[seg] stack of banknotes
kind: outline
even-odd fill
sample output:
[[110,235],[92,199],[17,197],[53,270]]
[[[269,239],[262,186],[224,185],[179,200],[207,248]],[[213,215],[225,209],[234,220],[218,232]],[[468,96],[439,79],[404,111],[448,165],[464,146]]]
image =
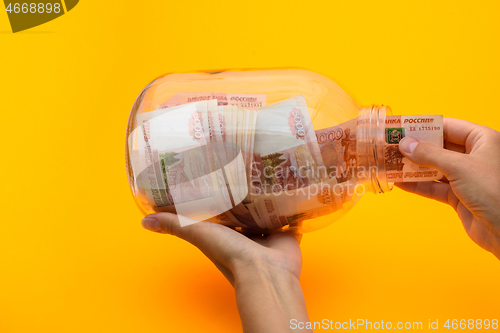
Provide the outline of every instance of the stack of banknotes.
[[[138,190],[138,196],[143,203],[155,210],[176,213],[187,218],[180,224],[189,224],[193,221],[209,221],[247,229],[273,229],[298,225],[305,220],[323,216],[342,209],[357,193],[355,188],[359,183],[360,159],[357,140],[357,118],[330,128],[314,130],[305,99],[300,95],[266,106],[261,103],[250,106],[213,99],[165,107],[137,115],[137,126],[129,138],[130,158]],[[438,171],[414,165],[398,151],[398,143],[405,136],[417,137],[442,146],[443,136],[442,116],[387,116],[385,136],[385,172],[389,181],[427,181],[443,177]]]

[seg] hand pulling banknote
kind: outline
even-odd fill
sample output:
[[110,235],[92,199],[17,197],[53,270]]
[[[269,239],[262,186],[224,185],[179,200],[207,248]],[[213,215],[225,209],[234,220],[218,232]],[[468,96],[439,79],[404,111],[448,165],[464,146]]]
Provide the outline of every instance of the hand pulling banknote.
[[[246,229],[273,229],[300,224],[305,220],[323,216],[342,209],[343,205],[349,204],[355,195],[350,188],[362,180],[358,176],[360,164],[357,121],[354,119],[333,127],[314,130],[305,98],[300,95],[266,106],[264,95],[201,93],[180,93],[171,98],[156,110],[138,115],[137,126],[131,135],[136,138],[139,161],[133,165],[141,199],[158,211],[172,212],[189,218],[182,224],[189,224],[193,220],[203,220]],[[443,142],[442,116],[387,116],[385,123],[384,152],[385,170],[389,182],[439,180],[443,176],[436,170],[415,165],[399,152],[398,143],[406,136],[412,136],[442,146]]]
[[400,115],[402,116],[387,116],[385,123],[386,130],[385,135],[385,167],[388,179],[392,182],[408,182],[437,180],[443,177],[442,173],[434,169],[420,166],[413,163],[401,154],[399,150],[399,142],[406,136],[414,137],[429,142],[438,146],[443,146],[443,117],[438,115],[430,115],[408,116]]

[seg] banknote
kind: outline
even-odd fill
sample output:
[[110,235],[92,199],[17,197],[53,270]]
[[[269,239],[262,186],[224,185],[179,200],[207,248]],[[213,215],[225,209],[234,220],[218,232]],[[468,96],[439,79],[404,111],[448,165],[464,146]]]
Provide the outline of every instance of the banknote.
[[[247,152],[243,149],[245,149],[243,142],[244,142],[245,116],[245,110],[238,106],[234,105],[232,106],[233,118],[232,116],[233,124],[233,134],[234,154],[238,156],[239,159],[243,160],[243,168],[240,167],[237,172],[238,174],[238,182],[246,185],[247,177],[246,173],[248,160]],[[247,196],[247,187],[240,186],[240,198],[244,200]]]
[[253,161],[260,174],[262,188],[265,193],[277,192],[299,188],[314,184],[323,179],[327,179],[326,174],[319,172],[325,168],[305,100],[303,96],[298,96],[270,105],[258,111],[255,128],[254,153],[259,155],[262,161]]
[[347,181],[356,182],[357,168],[358,164],[357,143],[357,117],[336,126],[318,130],[315,133],[324,164],[329,178],[336,178],[338,183],[342,183]]
[[[232,156],[231,151],[233,147],[229,146],[225,141],[227,137],[225,125],[225,117],[223,113],[225,107],[218,107],[216,111],[217,116],[213,117],[216,129],[215,134],[217,139],[224,144],[223,147],[226,148],[225,156],[226,160],[223,162],[223,168],[228,179],[230,190],[233,200],[230,215],[237,219],[239,223],[232,223],[236,226],[241,226],[242,224],[248,228],[259,228],[253,216],[245,205],[242,204],[243,198],[239,198],[248,190],[249,185],[248,180],[242,177],[240,179],[235,175],[243,175],[246,169],[242,155]],[[251,139],[251,133],[248,131],[246,139],[250,141]],[[250,113],[254,113],[254,111],[249,109]],[[218,113],[220,109],[222,113]],[[228,110],[226,114],[230,113]]]
[[[262,194],[255,198],[254,199],[255,206],[257,209],[261,224],[261,228],[268,229],[278,229],[288,224],[285,216],[281,215],[278,204],[276,201],[276,195],[275,195],[272,193],[268,194]],[[284,192],[279,192],[277,195],[281,194]]]
[[[235,147],[221,145],[227,136],[225,132],[223,136],[220,121],[224,122],[224,117],[219,117],[218,113],[220,108],[223,114],[225,107],[217,107],[215,99],[207,102],[198,102],[192,103],[195,107],[199,119],[197,123],[201,127],[206,148],[201,155],[210,172],[212,195],[219,199],[218,204],[206,193],[199,193],[199,197],[191,197],[189,201],[172,199],[176,206],[158,207],[157,211],[166,211],[179,213],[188,210],[190,219],[195,219],[215,222],[234,227],[259,228],[249,211],[233,194],[234,201],[228,204],[227,195],[231,198],[231,189],[236,193],[242,186],[246,191],[248,184],[245,177],[245,164],[240,153],[236,158],[224,149],[231,149]],[[183,128],[178,122],[173,120],[175,114],[169,109],[153,111],[156,116],[153,120],[157,127],[155,131],[162,132],[156,135],[172,136],[171,125],[178,129]],[[240,117],[241,124],[236,123],[237,128],[234,132],[234,137],[242,149],[246,145],[244,141],[251,142],[242,134],[247,126],[245,117]],[[231,183],[231,165],[240,178],[235,185]],[[226,111],[226,115],[230,115],[233,110],[236,118],[238,111],[240,115],[245,115],[245,110],[238,110],[236,106],[231,106],[231,111]],[[227,194],[221,186],[222,182],[226,183]],[[229,158],[236,160],[229,162],[224,160],[229,153]],[[171,186],[172,181],[167,179],[165,183]],[[170,120],[169,125],[165,124],[167,116]],[[180,160],[186,157],[176,155]],[[229,171],[221,175],[222,170]],[[225,200],[220,201],[221,195]],[[176,142],[173,146],[179,146]],[[243,190],[242,195],[247,194]],[[202,211],[208,213],[203,215]],[[225,205],[220,203],[224,201]]]
[[[399,141],[406,136],[411,136],[425,140],[441,147],[443,146],[443,129],[442,116],[432,115],[391,116],[386,116],[384,137],[385,171],[389,182],[410,182],[435,180],[441,178],[442,174],[436,170],[429,168],[418,166],[402,155],[399,150]],[[357,181],[358,169],[366,163],[365,157],[359,149],[357,139],[358,117],[336,126],[328,128],[317,130],[316,135],[325,166],[330,177],[335,177],[339,183],[348,182],[354,183]],[[359,161],[360,156],[364,161]]]
[[[146,193],[150,192],[148,200],[157,211],[166,211],[173,210],[177,213],[191,219],[204,220],[218,216],[228,211],[231,207],[226,187],[221,185],[222,181],[217,175],[213,168],[204,131],[202,111],[206,110],[206,101],[187,104],[181,108],[160,114],[156,113],[154,118],[148,119],[150,115],[144,114],[137,118],[144,137],[143,144],[144,148],[139,147],[141,158],[144,162],[145,170],[151,169],[156,178],[157,182],[146,188]],[[161,190],[166,190],[168,202],[162,201]]]
[[211,92],[182,92],[172,96],[158,107],[163,108],[167,108],[184,104],[201,101],[217,100],[219,106],[229,105],[233,105],[247,109],[256,109],[264,107],[266,104],[266,94],[241,94],[233,93]]
[[232,117],[231,106],[217,106],[217,116],[213,117],[216,129],[215,133],[217,142],[221,142],[224,148],[221,154],[223,159],[225,174],[228,180],[232,197],[234,202],[239,202],[243,201],[239,197],[240,190],[237,188],[240,184],[237,177],[238,173],[237,167],[238,163],[234,154],[234,148],[232,144]]
[[247,195],[243,202],[247,203],[251,202],[251,194],[250,190],[251,174],[252,152],[251,147],[255,131],[254,128],[254,111],[248,109],[243,111],[243,115],[244,119],[243,124],[243,128],[239,131],[243,132],[242,148],[242,153],[243,159],[245,163],[245,179],[247,186]]
[[164,179],[158,157],[158,151],[153,149],[151,142],[151,133],[149,120],[140,120],[140,125],[137,129],[138,133],[139,171],[136,175],[137,175],[136,181],[140,189],[142,189],[147,201],[154,207],[163,207],[173,205],[173,199],[170,194],[166,185],[166,179]]
[[[162,116],[169,113],[169,115],[164,117],[174,117],[174,114],[170,114],[172,112],[180,108],[183,110],[178,112],[189,112],[188,107],[195,108],[200,116],[198,120],[199,125],[203,127],[204,143],[207,146],[200,150],[204,154],[204,160],[210,162],[210,170],[213,172],[220,169],[220,165],[224,165],[218,158],[221,154],[215,154],[211,148],[211,143],[217,142],[211,122],[213,118],[210,111],[217,110],[217,100],[213,101],[205,102],[198,102],[186,104],[180,106],[167,109],[162,109],[149,112],[143,114],[139,114],[137,118],[139,122],[146,120],[151,120],[155,123],[158,122],[157,117]],[[164,134],[169,135],[167,126],[166,128],[159,128],[154,134]],[[221,177],[220,173],[217,177]]]
[[[173,200],[166,185],[166,179],[161,179],[166,176],[163,174],[159,163],[157,151],[153,150],[150,141],[150,125],[148,121],[154,117],[164,113],[162,112],[150,112],[137,115],[138,126],[130,133],[128,140],[129,152],[133,155],[131,159],[131,167],[134,169],[135,181],[137,185],[138,198],[144,206],[151,206],[156,208],[173,205]],[[170,109],[176,110],[179,107]]]
[[444,176],[438,170],[414,164],[399,151],[399,143],[405,136],[409,136],[421,139],[441,147],[443,147],[443,117],[440,115],[401,115],[399,116],[387,116],[385,122],[385,166],[387,177],[390,182],[405,182],[428,181],[441,179]]
[[226,153],[226,157],[229,161],[233,155],[232,151],[228,151],[232,148],[231,144],[232,140],[232,114],[231,109],[230,111],[231,106],[218,106],[217,110],[218,112],[218,117],[220,132],[221,139],[223,143],[227,143]]
[[[251,127],[250,120],[253,110],[247,110],[234,106],[219,106],[216,112],[222,114],[217,118],[213,115],[211,120],[214,124],[218,123],[219,127],[214,132],[216,136],[211,138],[212,143],[212,147],[225,147],[225,154],[218,152],[222,155],[225,155],[226,160],[221,162],[221,169],[226,170],[225,174],[229,183],[229,187],[233,200],[230,214],[238,220],[240,224],[233,224],[240,227],[242,223],[248,228],[257,228],[258,226],[246,206],[241,203],[248,192],[249,183],[248,178],[249,163],[248,161],[247,152],[250,148],[251,136]],[[225,115],[237,119],[234,137],[238,146],[236,148],[239,153],[234,156],[233,152],[235,147],[230,146],[224,142],[224,145],[214,144],[220,136],[221,141],[228,137],[226,133],[222,135],[222,131],[228,129],[220,127],[221,122],[226,123]],[[212,101],[209,101],[209,109]]]
[[[143,196],[147,202],[151,203],[155,207],[161,207],[173,205],[173,199],[170,194],[167,180],[164,165],[159,165],[160,161],[158,157],[158,151],[152,149],[151,142],[150,124],[150,120],[165,113],[166,109],[137,114],[137,126],[129,137],[129,150],[136,150],[140,157],[136,161],[133,166],[135,169],[136,181]],[[169,108],[168,113],[178,109],[189,110],[197,105],[192,103],[192,105],[182,105],[175,107]],[[132,147],[131,144],[134,143],[138,147]],[[157,200],[159,196],[162,200]],[[147,129],[146,133],[143,129]],[[156,181],[152,180],[156,177]]]
[[257,227],[262,229],[266,229],[269,227],[268,226],[264,220],[262,219],[255,203],[252,202],[252,203],[245,204],[245,206],[249,211],[252,216],[253,219],[257,225]]
[[210,100],[210,101],[197,104],[201,115],[201,123],[205,137],[205,141],[207,146],[205,150],[207,153],[210,164],[212,178],[215,180],[213,186],[218,188],[219,193],[221,193],[226,201],[228,207],[231,207],[231,202],[230,187],[224,174],[223,169],[225,159],[223,155],[224,146],[217,143],[217,139],[215,133],[215,128],[213,122],[213,118],[212,111],[217,110],[217,100]]
[[259,228],[259,226],[256,221],[253,215],[249,210],[247,206],[249,205],[247,204],[240,203],[231,209],[231,213],[242,223],[246,225],[246,227],[253,229],[258,228]]
[[205,221],[217,223],[232,227],[249,228],[248,223],[249,222],[245,223],[241,221],[245,221],[239,217],[238,218],[231,212],[233,211],[227,211],[222,214],[217,215],[211,218],[209,218],[205,219]]
[[257,208],[262,223],[268,229],[275,229],[287,225],[296,226],[306,220],[315,218],[333,213],[342,209],[343,205],[343,199],[347,195],[345,186],[338,184],[336,178],[332,178],[327,180],[301,188],[275,193],[265,193],[258,196],[254,199],[254,203]]
[[253,151],[252,155],[250,175],[251,176],[250,183],[251,181],[249,191],[252,198],[261,194],[264,193],[262,178],[263,174],[262,168],[263,162],[262,158],[259,153]]
[[231,188],[232,193],[235,204],[243,201],[247,194],[247,186],[245,169],[246,167],[240,147],[238,145],[239,138],[238,137],[238,119],[237,106],[231,105],[224,106],[219,106],[218,108],[219,114],[223,116],[219,118],[224,122],[225,137],[224,142],[226,150],[227,162],[226,168],[231,175],[233,181],[229,184],[234,187]]
[[248,166],[246,170],[247,174],[248,190],[248,195],[246,199],[245,198],[245,203],[249,203],[252,201],[253,189],[252,183],[254,179],[254,175],[253,170],[255,162],[255,158],[254,149],[256,126],[257,116],[257,112],[253,110],[250,110],[250,117],[248,133],[249,140],[247,149],[248,151],[249,162]]
[[228,163],[228,158],[226,153],[225,138],[225,130],[221,124],[221,120],[223,123],[223,119],[219,113],[216,99],[208,102],[208,114],[209,126],[211,133],[210,137],[212,144],[213,148],[213,152],[215,156],[215,160],[217,164],[216,168],[222,170],[225,180],[226,184],[229,189],[229,192],[231,192],[230,186],[230,182],[233,182],[232,174],[228,172],[226,173],[224,168]]
[[149,128],[148,142],[154,149],[161,161],[162,169],[160,173],[165,175],[165,186],[169,188],[175,203],[189,202],[204,197],[211,197],[214,192],[214,184],[209,156],[206,148],[207,144],[200,110],[206,107],[206,103],[195,103],[183,108],[165,113],[143,123],[143,127],[147,124]]

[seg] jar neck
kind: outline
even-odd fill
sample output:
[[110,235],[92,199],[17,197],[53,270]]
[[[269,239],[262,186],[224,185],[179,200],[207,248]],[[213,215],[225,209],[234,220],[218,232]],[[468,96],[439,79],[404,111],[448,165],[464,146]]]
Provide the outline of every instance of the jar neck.
[[356,140],[359,176],[357,182],[363,184],[374,193],[384,193],[392,190],[393,184],[388,182],[385,167],[385,124],[386,114],[392,114],[390,107],[373,105],[370,107],[361,107],[359,115],[357,119],[357,140]]

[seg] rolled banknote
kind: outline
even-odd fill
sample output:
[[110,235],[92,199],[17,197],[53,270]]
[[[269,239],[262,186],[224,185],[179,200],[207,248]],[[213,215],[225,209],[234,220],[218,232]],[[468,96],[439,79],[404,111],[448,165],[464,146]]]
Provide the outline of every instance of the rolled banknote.
[[228,205],[231,206],[231,202],[230,187],[228,183],[228,178],[225,176],[223,166],[224,161],[223,150],[224,146],[217,143],[217,139],[215,135],[216,130],[213,123],[212,111],[215,111],[217,107],[217,100],[211,100],[207,102],[201,102],[197,104],[198,105],[201,117],[201,124],[205,138],[206,146],[205,152],[207,153],[211,169],[211,175],[214,175],[216,180],[213,186],[218,186]]
[[[228,211],[231,207],[231,203],[228,199],[227,187],[221,185],[221,180],[213,169],[210,154],[206,140],[203,123],[202,111],[206,110],[206,102],[196,102],[159,114],[150,119],[151,114],[138,115],[139,128],[142,128],[143,139],[140,144],[141,159],[144,163],[143,172],[153,171],[148,179],[149,183],[143,183],[147,193],[155,197],[150,199],[157,211],[172,211],[193,220],[205,220],[213,218]],[[168,201],[162,201],[161,192],[166,190]],[[160,195],[155,196],[158,191]],[[153,184],[152,180],[157,180]]]
[[236,205],[243,200],[247,186],[243,181],[242,175],[244,175],[245,166],[241,156],[240,159],[239,152],[233,142],[234,137],[232,120],[233,114],[232,110],[234,106],[217,106],[217,117],[213,117],[215,126],[216,140],[222,144],[223,151],[220,152],[222,156],[225,173],[227,178],[233,200],[233,204]]
[[254,201],[257,209],[260,222],[263,228],[270,229],[275,229],[287,225],[297,225],[305,220],[327,215],[341,209],[343,205],[343,199],[346,195],[345,193],[346,187],[338,184],[335,178],[313,184],[305,188],[300,188],[274,193],[265,193],[256,197]]
[[257,168],[261,178],[262,192],[268,193],[305,187],[328,178],[324,172],[324,164],[304,97],[298,96],[273,104],[259,110],[257,116],[254,143],[254,153],[261,158],[255,161],[254,170]]

